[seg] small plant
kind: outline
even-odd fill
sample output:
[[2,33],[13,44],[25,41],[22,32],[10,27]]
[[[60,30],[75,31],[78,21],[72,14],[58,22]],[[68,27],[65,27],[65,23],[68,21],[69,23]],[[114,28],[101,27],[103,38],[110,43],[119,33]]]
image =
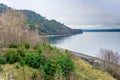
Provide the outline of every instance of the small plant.
[[17,48],[17,44],[13,42],[9,44],[9,48]]
[[17,69],[21,68],[20,67],[19,63],[18,65],[17,63],[14,68]]
[[23,66],[25,65],[25,62],[22,58],[20,61],[20,65]]
[[30,44],[31,43],[27,42],[25,44],[25,49],[29,49],[30,48]]
[[9,49],[6,55],[5,54],[6,60],[7,62],[11,64],[16,63],[14,62],[20,61],[20,56],[21,55],[17,54],[16,50],[14,50],[10,49],[10,51]]
[[74,71],[75,68],[74,63],[69,53],[67,52],[69,51],[65,51],[66,55],[62,55],[58,56],[57,60],[59,61],[57,61],[62,70],[62,72],[63,76],[67,79],[65,80],[70,80],[68,78],[70,77],[70,73]]
[[6,64],[6,58],[5,57],[0,55],[0,64]]
[[37,45],[34,47],[34,49],[39,51],[43,51],[45,47],[44,47],[42,43]]
[[17,54],[18,54],[23,57],[25,56],[25,48],[22,46],[17,49]]

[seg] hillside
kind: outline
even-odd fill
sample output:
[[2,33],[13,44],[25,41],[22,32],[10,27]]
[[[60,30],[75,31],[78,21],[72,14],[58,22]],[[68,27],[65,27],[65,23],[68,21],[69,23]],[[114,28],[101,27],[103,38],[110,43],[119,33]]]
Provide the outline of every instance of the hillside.
[[[53,19],[54,20],[49,20],[37,13],[33,11],[29,10],[16,10],[19,11],[25,14],[27,19],[27,21],[26,21],[28,26],[29,26],[31,30],[35,30],[37,32],[42,35],[42,34],[53,35],[61,35],[65,34],[70,35],[71,34],[82,33],[82,30],[76,30],[72,29],[61,23]],[[4,12],[6,9],[11,8],[7,6],[8,5],[0,4],[0,13]]]
[[[0,63],[3,65],[0,65],[0,80],[7,80],[8,78],[11,80],[11,79],[18,80],[115,80],[110,74],[103,70],[91,65],[85,61],[75,56],[71,55],[68,54],[70,53],[66,50],[67,51],[62,51],[56,48],[51,46],[48,44],[38,44],[40,45],[33,49],[27,49],[23,47],[21,48],[16,48],[0,49],[0,57]],[[17,56],[14,56],[15,55]]]

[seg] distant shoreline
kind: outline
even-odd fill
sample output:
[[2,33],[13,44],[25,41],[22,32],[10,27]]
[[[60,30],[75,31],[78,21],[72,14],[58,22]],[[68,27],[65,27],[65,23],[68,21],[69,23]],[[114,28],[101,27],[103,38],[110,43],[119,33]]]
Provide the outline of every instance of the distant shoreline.
[[47,37],[51,37],[62,36],[70,36],[72,34],[65,34],[63,35],[46,35]]
[[86,32],[120,32],[120,29],[84,29],[81,31]]
[[[49,35],[39,36],[42,37],[54,37],[65,36],[71,36],[76,34],[64,34],[62,35]],[[80,34],[82,33],[77,33]]]

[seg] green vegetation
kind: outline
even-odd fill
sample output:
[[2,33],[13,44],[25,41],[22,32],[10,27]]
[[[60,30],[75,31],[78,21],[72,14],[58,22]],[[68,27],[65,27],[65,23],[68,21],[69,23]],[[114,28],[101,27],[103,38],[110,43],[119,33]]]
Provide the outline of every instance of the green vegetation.
[[28,42],[25,43],[25,48],[28,49],[30,48],[30,43]]
[[[35,47],[35,49],[29,48],[31,49],[25,49],[25,47],[24,46],[17,48],[8,48],[7,52],[2,56],[3,60],[3,62],[5,61],[4,65],[2,64],[0,67],[1,71],[2,69],[2,74],[0,73],[2,76],[3,74],[2,78],[0,78],[2,80],[6,80],[3,78],[7,77],[6,78],[10,75],[7,75],[10,73],[11,77],[12,75],[11,79],[20,80],[28,80],[26,79],[33,80],[37,80],[35,79],[43,80],[41,79],[48,80],[71,80],[69,79],[78,80],[116,80],[110,76],[107,72],[96,67],[92,66],[88,63],[84,61],[77,57],[69,55],[69,53],[66,49],[66,51],[62,51],[54,47],[52,47],[48,44],[44,43],[42,43]],[[8,74],[6,74],[4,73],[8,73]],[[11,73],[9,72],[13,72]]]
[[74,62],[76,66],[76,71],[74,72],[78,73],[76,75],[77,79],[75,80],[117,80],[113,78],[109,73],[104,70],[97,67],[91,65],[85,61],[80,59],[81,58],[76,57],[75,59],[74,57]]
[[0,54],[0,64],[6,64],[6,58]]
[[11,44],[10,42],[9,46],[8,44],[9,48],[17,48],[18,47],[17,44],[12,42]]
[[27,22],[31,30],[34,30],[40,34],[42,34],[55,35],[55,34],[58,35],[67,34],[68,35],[73,34],[80,33],[83,31],[79,30],[79,31],[68,28],[68,27],[61,23],[56,21],[57,20],[49,20],[44,17],[42,17],[42,16],[38,14],[33,11],[27,10],[19,10],[27,16]]
[[[61,74],[62,78],[67,78],[65,79],[69,80],[70,76],[70,73],[73,72],[74,72],[74,64],[72,59],[67,51],[63,52],[61,52],[57,49],[52,47],[48,44],[42,43],[44,44],[39,44],[36,49],[29,49],[29,50],[24,47],[21,50],[21,47],[17,48],[9,48],[7,52],[4,54],[6,55],[0,56],[0,60],[1,64],[7,64],[5,63],[13,64],[18,63],[22,66],[28,66],[32,68],[37,69],[41,72],[44,72],[40,74],[44,74],[41,76],[46,80],[52,80],[54,79],[54,75],[56,74]],[[37,77],[36,72],[34,73],[33,74],[32,78],[36,78]],[[17,68],[20,66],[16,65],[16,69]],[[60,70],[60,73],[59,72]]]

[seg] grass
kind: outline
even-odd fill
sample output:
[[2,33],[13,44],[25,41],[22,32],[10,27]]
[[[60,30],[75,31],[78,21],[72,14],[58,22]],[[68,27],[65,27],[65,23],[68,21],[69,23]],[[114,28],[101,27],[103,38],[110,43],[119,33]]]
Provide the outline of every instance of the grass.
[[[76,57],[75,59],[74,57],[74,61],[76,68],[76,70],[75,71],[77,75],[81,76],[81,79],[81,80],[115,80],[110,74],[103,70],[97,68],[87,63],[87,62]],[[80,80],[80,79],[76,79],[76,80]]]
[[[75,73],[74,77],[75,76],[74,80],[115,80],[110,74],[103,70],[98,69],[87,63],[87,62],[80,59],[76,57],[76,58],[73,59],[75,64],[76,69],[74,73]],[[0,80],[7,80],[7,79],[10,75],[12,79],[13,78],[16,80],[32,80],[32,76],[35,71],[38,75],[37,78],[40,80],[41,80],[41,76],[39,70],[31,68],[31,67],[26,66],[22,67],[20,66],[17,68],[15,67],[19,65],[19,63],[14,63],[16,64],[8,64],[2,65],[3,69],[3,70],[0,74],[1,75],[2,75],[0,78]]]
[[39,75],[36,77],[40,79],[40,75],[39,70],[35,69],[32,68],[27,66],[21,67],[22,66],[17,67],[17,68],[15,67],[19,65],[19,63],[14,63],[16,64],[8,64],[2,65],[3,69],[4,70],[0,72],[0,76],[1,74],[0,79],[1,80],[8,80],[8,78],[11,80],[11,79],[18,80],[32,80],[32,77],[34,73],[37,73]]
[[[87,62],[75,56],[72,56],[72,60],[74,61],[75,66],[75,70],[72,75],[73,75],[73,79],[71,80],[115,80],[109,73],[104,70],[103,70],[91,65]],[[41,75],[42,76],[40,72],[40,70],[36,69],[34,69],[26,65],[22,66],[21,67],[19,63],[15,63],[13,64],[6,64],[2,65],[2,71],[0,71],[0,80],[9,80],[7,79],[12,80],[10,79],[19,80],[35,80],[36,77],[36,80],[42,80],[42,79]],[[60,51],[59,53],[59,50],[55,48],[53,48],[49,46],[50,47],[46,47],[42,48],[41,46],[42,53],[44,53],[44,55],[47,59],[50,58],[54,58],[55,54],[56,53],[61,54],[61,53],[64,54],[65,54],[65,52],[61,50]],[[5,49],[3,50],[5,51],[1,50],[0,51],[1,52],[3,53],[4,51],[4,55],[6,53],[7,49]],[[34,50],[30,50],[32,49],[28,50],[27,49],[28,53],[32,51],[33,52],[37,52]],[[64,80],[63,78],[62,80]]]

